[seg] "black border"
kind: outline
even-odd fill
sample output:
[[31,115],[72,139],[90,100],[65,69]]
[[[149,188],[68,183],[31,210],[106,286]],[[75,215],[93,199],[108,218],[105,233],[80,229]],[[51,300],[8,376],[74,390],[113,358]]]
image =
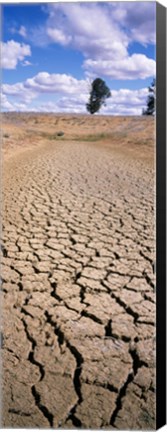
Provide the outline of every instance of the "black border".
[[166,424],[166,8],[159,3],[156,3],[156,260],[157,264],[156,273],[156,357],[157,361],[156,376],[156,429],[160,428]]

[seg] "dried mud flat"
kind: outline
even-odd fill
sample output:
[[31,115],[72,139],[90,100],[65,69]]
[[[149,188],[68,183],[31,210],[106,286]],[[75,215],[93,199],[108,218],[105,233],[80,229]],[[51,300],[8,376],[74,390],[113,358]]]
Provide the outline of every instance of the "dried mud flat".
[[[2,341],[3,377],[2,421],[4,427],[58,428],[155,429],[155,355],[154,348],[155,326],[155,285],[154,266],[155,252],[154,217],[155,183],[154,174],[154,119],[141,117],[135,118],[127,117],[28,115],[5,114],[3,118],[3,239],[2,256],[3,283],[2,287],[3,335]],[[61,138],[56,134],[60,131],[65,132]]]

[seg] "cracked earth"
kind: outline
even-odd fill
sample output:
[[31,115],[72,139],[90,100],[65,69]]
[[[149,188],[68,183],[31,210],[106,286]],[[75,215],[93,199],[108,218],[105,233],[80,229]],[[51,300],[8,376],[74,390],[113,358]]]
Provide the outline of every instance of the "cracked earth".
[[[2,417],[3,427],[77,428],[110,429],[155,429],[155,282],[154,267],[155,255],[154,216],[154,158],[153,119],[135,118],[121,119],[98,117],[56,117],[52,116],[35,120],[35,116],[25,119],[23,115],[19,125],[11,115],[4,120],[4,128],[9,134],[4,144],[3,178],[2,277],[2,299],[3,321],[2,330],[3,386]],[[64,127],[65,138],[53,140],[38,131],[40,127],[50,132]],[[104,134],[111,132],[113,136],[104,136],[104,142],[89,139],[90,130],[99,131],[99,123]],[[20,149],[18,141],[23,143]]]

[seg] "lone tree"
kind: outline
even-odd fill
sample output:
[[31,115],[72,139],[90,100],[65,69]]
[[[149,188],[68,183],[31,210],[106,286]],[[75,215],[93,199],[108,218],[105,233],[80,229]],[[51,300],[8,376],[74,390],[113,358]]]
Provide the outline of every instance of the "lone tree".
[[147,106],[145,110],[143,110],[143,115],[154,115],[155,111],[156,92],[156,82],[154,78],[150,86],[148,88],[149,94],[147,98]]
[[91,89],[90,94],[89,101],[86,105],[87,111],[93,114],[99,110],[104,103],[105,105],[105,100],[111,96],[111,94],[110,90],[105,83],[105,81],[100,78],[96,78],[92,83],[91,85]]

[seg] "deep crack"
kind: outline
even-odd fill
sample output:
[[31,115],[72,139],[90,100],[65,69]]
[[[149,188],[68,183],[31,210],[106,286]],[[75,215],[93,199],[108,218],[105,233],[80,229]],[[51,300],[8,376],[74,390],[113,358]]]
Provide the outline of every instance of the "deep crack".
[[77,402],[71,410],[69,415],[68,418],[72,420],[74,425],[77,426],[81,426],[80,422],[75,415],[76,410],[83,400],[81,389],[80,374],[81,376],[82,370],[82,365],[84,361],[83,357],[82,356],[74,345],[73,345],[66,339],[64,334],[61,330],[57,325],[57,324],[52,321],[51,317],[47,311],[46,310],[45,314],[49,323],[53,326],[56,335],[57,335],[60,348],[61,350],[61,345],[65,342],[67,347],[70,351],[74,357],[76,362],[76,368],[74,373],[73,382],[74,387],[77,395],[78,396],[78,400]]
[[[34,350],[36,346],[36,342],[33,338],[29,333],[28,330],[27,325],[24,319],[22,319],[27,337],[27,339],[31,342],[32,346],[32,350],[29,352],[28,359],[31,363],[39,368],[40,373],[40,377],[39,382],[42,381],[45,375],[45,373],[43,365],[34,359]],[[31,391],[34,398],[36,404],[39,409],[47,419],[51,427],[53,427],[53,416],[45,406],[41,404],[40,400],[40,396],[35,387],[35,385],[34,384],[31,388]]]
[[92,320],[97,323],[102,324],[103,324],[102,320],[93,314],[86,310],[84,310],[81,312],[81,316],[83,316]]
[[37,391],[34,385],[33,384],[31,391],[32,389],[32,393],[34,397],[36,404],[40,411],[42,412],[44,416],[48,421],[50,425],[50,427],[53,427],[53,418],[54,418],[52,413],[50,413],[50,411],[46,408],[47,407],[41,404],[40,395]]
[[114,427],[114,424],[119,411],[121,410],[122,406],[122,398],[126,395],[126,391],[128,386],[131,381],[132,383],[133,377],[133,373],[130,373],[128,376],[126,381],[121,388],[116,401],[116,407],[111,416],[110,421],[110,425]]
[[112,326],[112,320],[110,319],[106,325],[105,328],[105,336],[108,337],[112,337],[112,329],[111,324]]

